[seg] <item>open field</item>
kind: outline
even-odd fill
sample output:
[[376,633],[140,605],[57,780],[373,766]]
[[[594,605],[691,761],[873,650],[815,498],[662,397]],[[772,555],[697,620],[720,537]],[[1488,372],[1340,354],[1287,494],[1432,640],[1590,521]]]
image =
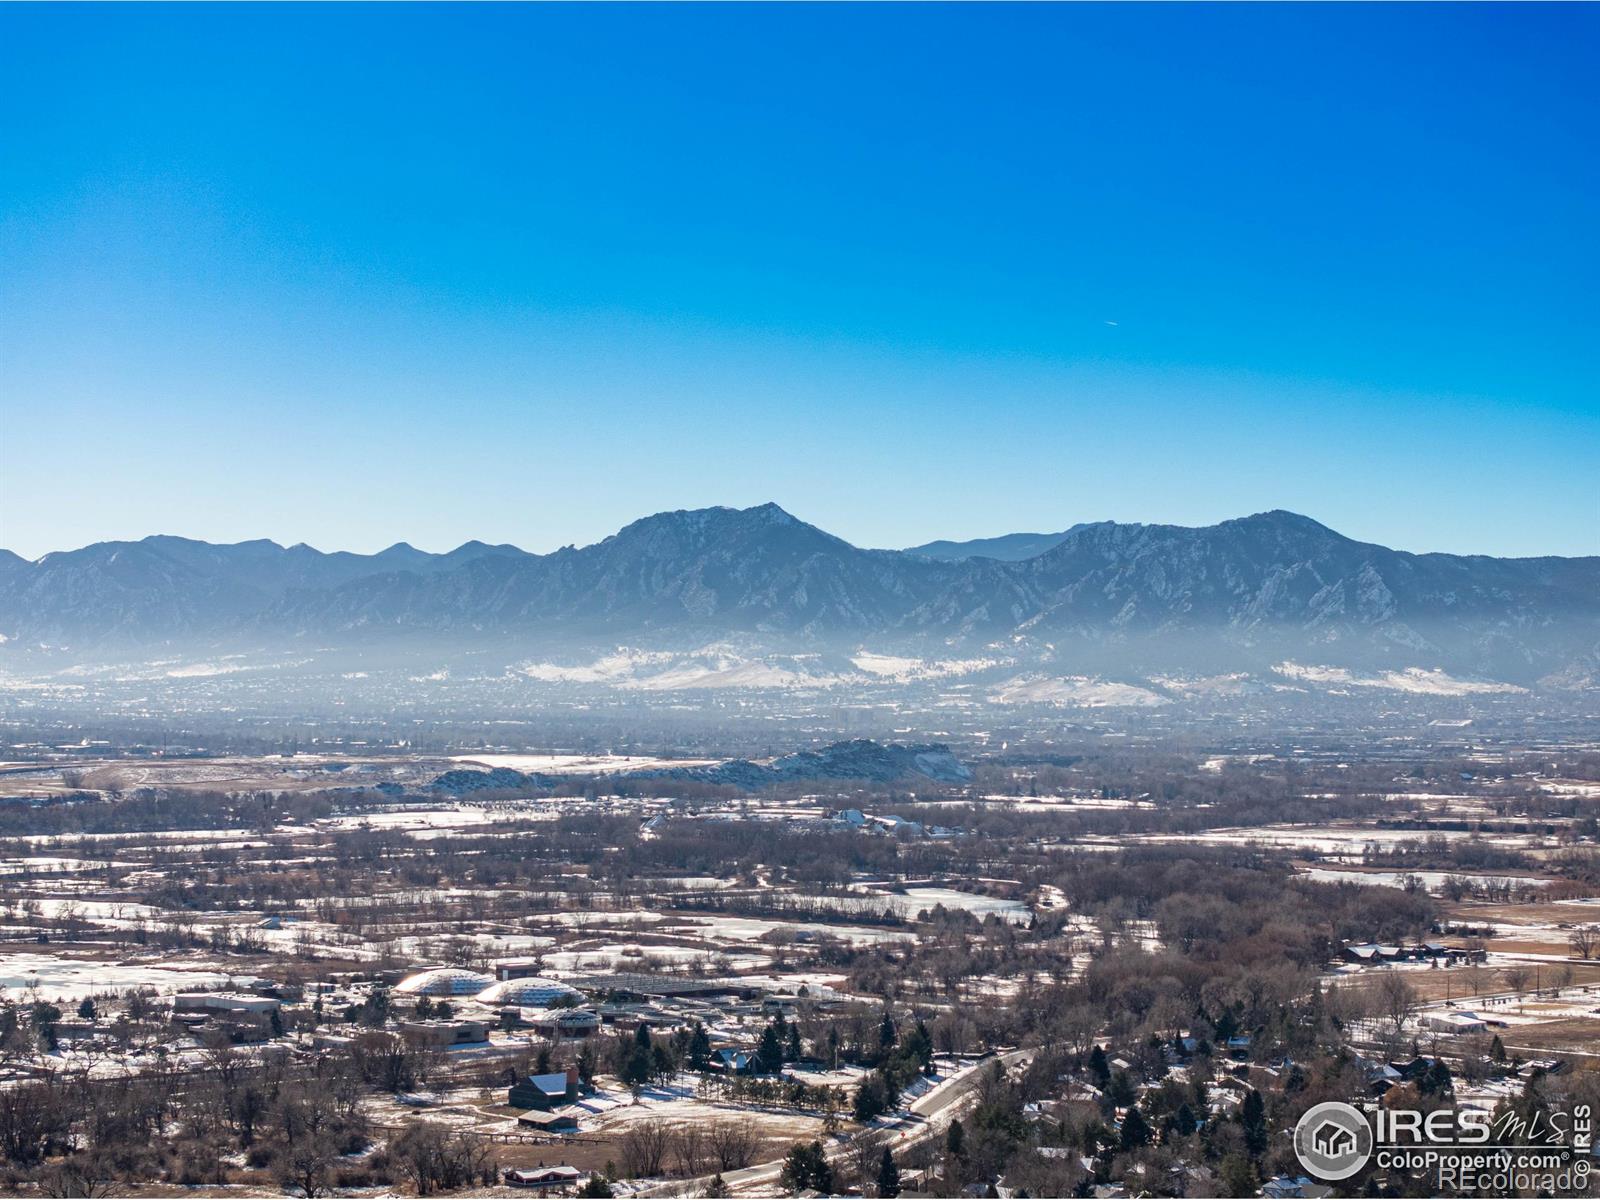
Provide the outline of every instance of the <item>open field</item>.
[[[0,1009],[12,1015],[0,1086],[49,1089],[75,1076],[108,1090],[176,1068],[188,1093],[261,1085],[280,1117],[298,1110],[304,1073],[335,1071],[345,1149],[312,1165],[333,1188],[404,1187],[421,1138],[467,1173],[452,1190],[502,1188],[503,1171],[562,1164],[622,1191],[665,1195],[721,1172],[735,1194],[772,1194],[791,1148],[816,1141],[840,1178],[858,1179],[887,1145],[925,1188],[953,1188],[971,1167],[941,1150],[948,1124],[1006,1096],[1035,1145],[1057,1145],[1062,1126],[1038,1122],[1094,1083],[1084,1048],[1103,1044],[1140,1104],[1235,1061],[1272,1073],[1344,1041],[1364,1055],[1398,1054],[1412,1043],[1474,1075],[1463,1097],[1493,1096],[1497,1077],[1476,1065],[1496,1032],[1511,1059],[1600,1056],[1600,932],[1585,959],[1573,939],[1600,920],[1599,796],[1542,765],[1476,771],[1367,759],[1354,774],[1346,752],[1288,766],[1280,753],[1198,758],[1184,768],[1120,746],[1047,763],[976,755],[966,779],[804,779],[750,789],[673,771],[726,760],[535,752],[241,756],[148,763],[105,754],[64,767],[9,757],[0,809]],[[247,1194],[281,1184],[295,1146],[272,1132],[259,1152],[239,1143],[213,1175]],[[1270,1013],[1299,1009],[1316,985],[1344,1023],[1286,1042]],[[1068,1189],[1075,1162],[1043,1154],[992,1173]],[[199,1169],[174,1159],[128,1190],[156,1196]],[[532,1076],[576,1080],[543,1117],[528,1102]],[[1210,1086],[1193,1100],[1224,1118],[1237,1099]],[[1390,977],[1404,980],[1408,1009],[1393,1020]]]

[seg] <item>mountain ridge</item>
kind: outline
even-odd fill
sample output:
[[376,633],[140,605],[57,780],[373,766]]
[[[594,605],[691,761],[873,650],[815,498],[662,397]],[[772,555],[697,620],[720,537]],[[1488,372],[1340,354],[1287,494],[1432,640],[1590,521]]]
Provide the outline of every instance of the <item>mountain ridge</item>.
[[769,505],[670,511],[642,517],[596,543],[540,554],[475,541],[436,555],[401,542],[368,556],[260,540],[221,545],[162,535],[50,553],[32,562],[0,553],[0,630],[7,653],[48,645],[99,655],[150,648],[393,643],[403,649],[439,637],[455,644],[648,642],[736,634],[794,645],[876,644],[941,648],[1007,643],[1090,669],[1127,664],[1225,669],[1235,662],[1291,659],[1365,668],[1443,668],[1524,682],[1600,661],[1600,558],[1503,558],[1403,552],[1351,539],[1306,516],[1276,509],[1201,527],[1103,522],[1077,525],[1041,553],[1014,562],[983,555],[944,560],[908,551],[863,549]]

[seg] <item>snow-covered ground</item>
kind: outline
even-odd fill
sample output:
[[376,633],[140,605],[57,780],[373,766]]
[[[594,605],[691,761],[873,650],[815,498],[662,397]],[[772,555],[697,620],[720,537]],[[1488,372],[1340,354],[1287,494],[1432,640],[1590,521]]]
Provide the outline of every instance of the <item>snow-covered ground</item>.
[[1284,677],[1302,682],[1348,687],[1373,688],[1436,696],[1461,696],[1485,694],[1522,694],[1527,690],[1515,685],[1493,681],[1460,679],[1449,675],[1442,670],[1414,667],[1363,675],[1344,668],[1298,664],[1286,661],[1275,666],[1274,670]]
[[709,765],[719,760],[697,759],[667,759],[647,756],[552,754],[495,754],[455,755],[451,761],[494,768],[506,768],[530,774],[577,775],[592,775],[659,768]]
[[1100,708],[1105,707],[1154,707],[1170,703],[1168,698],[1150,689],[1131,684],[1083,676],[1050,676],[1028,674],[1018,676],[998,686],[988,696],[992,702],[1004,704],[1050,704],[1066,707]]
[[200,988],[224,987],[232,976],[224,972],[192,965],[165,965],[145,961],[102,962],[74,959],[52,954],[8,953],[0,961],[0,997],[16,1002],[35,989],[42,998],[76,1000],[89,995],[148,988],[164,993]]

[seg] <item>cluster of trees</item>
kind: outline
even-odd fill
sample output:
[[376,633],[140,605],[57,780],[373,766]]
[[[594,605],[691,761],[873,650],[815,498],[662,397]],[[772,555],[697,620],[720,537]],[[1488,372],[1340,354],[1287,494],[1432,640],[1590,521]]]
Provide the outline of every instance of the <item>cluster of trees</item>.
[[827,1195],[835,1192],[833,1171],[823,1147],[819,1140],[796,1144],[785,1158],[780,1176],[783,1186],[794,1193],[810,1191]]
[[934,1045],[929,1029],[919,1017],[903,1036],[890,1010],[885,1008],[879,1026],[878,1043],[872,1056],[864,1060],[873,1068],[858,1085],[854,1096],[853,1115],[858,1122],[866,1124],[893,1110],[906,1086],[917,1077],[933,1070]]
[[202,1068],[191,1069],[160,1061],[137,1073],[99,1078],[85,1072],[61,1073],[0,1090],[0,1148],[6,1185],[35,1185],[59,1195],[105,1194],[118,1186],[162,1181],[187,1186],[219,1184],[228,1181],[227,1153],[243,1153],[247,1166],[313,1197],[331,1188],[418,1179],[411,1156],[396,1145],[354,1161],[345,1157],[368,1146],[372,1135],[361,1103],[368,1086],[354,1056],[334,1053],[302,1066],[247,1060],[222,1047],[209,1052]]
[[797,1077],[770,1077],[729,1074],[708,1074],[701,1077],[696,1093],[707,1101],[757,1105],[765,1108],[786,1109],[821,1114],[826,1125],[833,1126],[850,1106],[844,1087],[812,1084]]
[[672,1122],[662,1119],[650,1119],[631,1122],[621,1135],[618,1145],[623,1174],[636,1178],[659,1176],[668,1172],[685,1177],[697,1177],[742,1169],[753,1164],[762,1145],[762,1138],[756,1124],[748,1118],[724,1118],[708,1122]]

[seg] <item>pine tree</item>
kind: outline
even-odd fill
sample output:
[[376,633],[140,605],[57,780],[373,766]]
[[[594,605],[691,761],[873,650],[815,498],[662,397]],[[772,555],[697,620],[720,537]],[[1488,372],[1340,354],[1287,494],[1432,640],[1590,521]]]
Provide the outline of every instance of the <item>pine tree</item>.
[[833,1180],[832,1171],[820,1142],[814,1141],[810,1143],[797,1143],[786,1156],[780,1177],[783,1184],[789,1191],[796,1193],[811,1190],[827,1194],[833,1193]]
[[764,1030],[755,1056],[757,1073],[766,1075],[781,1072],[783,1058],[781,1045],[775,1025],[769,1024]]
[[945,1149],[948,1156],[958,1159],[964,1157],[964,1127],[959,1119],[953,1119],[947,1129],[945,1140]]
[[889,1148],[885,1145],[877,1177],[877,1195],[892,1200],[900,1194],[901,1188],[900,1173]]
[[1449,1094],[1453,1085],[1451,1073],[1446,1063],[1436,1058],[1430,1068],[1424,1073],[1420,1083],[1420,1090],[1425,1094],[1444,1096]]
[[1266,1149],[1268,1141],[1268,1134],[1263,1101],[1259,1092],[1251,1090],[1246,1096],[1241,1107],[1240,1118],[1244,1133],[1247,1148],[1253,1158],[1258,1158]]
[[1255,1195],[1258,1189],[1259,1181],[1255,1168],[1247,1158],[1236,1153],[1227,1156],[1221,1164],[1220,1173],[1224,1195],[1242,1197]]
[[1137,1107],[1129,1107],[1120,1129],[1120,1149],[1125,1153],[1149,1144],[1151,1137],[1151,1129]]
[[881,1076],[875,1072],[863,1078],[857,1088],[854,1099],[853,1116],[858,1123],[866,1124],[886,1112],[889,1108]]
[[650,1080],[653,1067],[651,1051],[636,1041],[629,1053],[619,1074],[621,1081],[632,1089],[639,1089]]
[[702,1023],[696,1021],[691,1031],[687,1047],[687,1056],[691,1065],[697,1069],[704,1069],[710,1060],[712,1049],[707,1031]]
[[1093,1048],[1088,1060],[1088,1069],[1099,1087],[1104,1088],[1110,1079],[1110,1068],[1104,1050],[1097,1044]]

